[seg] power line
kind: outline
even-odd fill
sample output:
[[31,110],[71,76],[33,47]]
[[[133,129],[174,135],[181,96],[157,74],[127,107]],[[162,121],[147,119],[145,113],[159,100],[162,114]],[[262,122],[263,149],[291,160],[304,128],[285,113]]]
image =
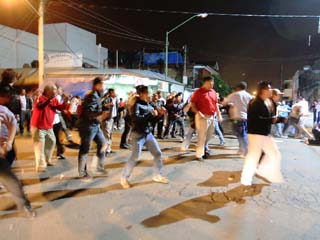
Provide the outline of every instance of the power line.
[[[320,18],[320,15],[293,15],[287,14],[289,15],[283,14],[256,14],[246,13],[248,14],[240,13],[223,13],[211,12],[207,12],[208,15],[215,16],[220,16],[241,17],[252,17],[273,18]],[[151,9],[131,8],[125,8],[115,7],[103,5],[98,7],[100,8],[116,10],[127,11],[138,12],[151,13],[172,14],[195,15],[200,14],[204,12],[200,12],[180,11],[160,10]]]
[[[64,15],[58,12],[53,10],[48,10],[49,14],[51,14],[60,18],[67,19],[68,21],[75,22],[82,24],[83,25],[81,26],[86,25],[86,28],[90,28],[94,30],[92,31],[98,32],[100,31],[96,29],[101,29],[104,33],[108,32],[119,35],[119,37],[121,36],[133,38],[137,38],[136,37],[129,34],[122,33],[117,31],[111,30],[107,28],[99,26],[73,17]],[[163,44],[163,42],[145,38],[140,37],[136,39],[139,39],[144,40],[158,44]]]
[[139,34],[133,33],[136,31],[131,30],[127,30],[129,29],[120,24],[116,23],[113,21],[100,14],[89,9],[80,9],[79,6],[76,5],[76,6],[71,3],[61,2],[63,3],[77,11],[82,13],[98,21],[102,22],[119,30],[127,34],[129,34],[133,37],[150,40],[160,42],[159,40],[151,39],[150,38],[141,36],[141,34],[137,35]]
[[66,16],[51,10],[49,10],[48,13],[61,19],[69,21],[76,25],[93,31],[96,32],[109,36],[126,39],[134,41],[145,42],[159,45],[163,45],[163,42],[158,41],[150,39],[140,38],[136,38],[129,35],[130,36],[123,35],[123,33],[114,31],[85,22],[78,19],[73,18],[69,16]]

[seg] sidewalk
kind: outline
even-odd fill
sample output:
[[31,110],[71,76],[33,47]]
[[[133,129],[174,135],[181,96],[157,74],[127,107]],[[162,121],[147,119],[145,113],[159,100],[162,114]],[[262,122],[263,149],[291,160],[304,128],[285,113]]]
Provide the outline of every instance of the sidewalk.
[[187,153],[179,152],[180,143],[176,140],[161,141],[165,162],[165,173],[172,182],[167,185],[152,183],[152,167],[151,154],[144,152],[141,161],[134,170],[131,180],[133,188],[122,191],[119,181],[121,170],[130,153],[128,150],[118,150],[119,134],[115,134],[114,148],[116,155],[107,158],[108,177],[96,177],[92,183],[84,183],[77,179],[77,150],[67,149],[66,155],[69,160],[57,160],[56,165],[50,168],[46,173],[38,174],[33,171],[34,161],[31,138],[18,138],[16,144],[19,150],[19,160],[14,169],[23,183],[33,206],[37,208],[38,217],[32,220],[16,217],[15,211],[11,209],[14,205],[11,196],[0,191],[0,239],[44,239],[48,240],[55,239],[162,239],[267,239],[317,239],[320,235],[320,174],[320,153],[318,147],[310,147],[296,140],[288,139],[277,139],[283,158],[283,173],[287,183],[279,185],[269,185],[259,179],[255,179],[255,186],[245,194],[240,187],[240,177],[243,161],[237,154],[237,141],[231,136],[227,136],[225,147],[218,147],[219,139],[212,139],[211,149],[214,154],[202,163],[194,162],[194,151]]

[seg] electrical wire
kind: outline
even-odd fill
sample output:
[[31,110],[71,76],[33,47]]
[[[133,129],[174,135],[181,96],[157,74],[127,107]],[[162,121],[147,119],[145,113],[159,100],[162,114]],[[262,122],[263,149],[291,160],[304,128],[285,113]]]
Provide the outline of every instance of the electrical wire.
[[[134,38],[136,37],[132,37],[132,35],[127,34],[115,31],[104,27],[98,26],[94,24],[78,19],[70,16],[64,15],[56,11],[52,10],[51,10],[46,11],[50,14],[51,14],[60,18],[62,18],[72,22],[76,22],[82,26],[86,25],[86,29],[87,28],[93,29],[96,33],[98,28],[99,30],[100,28],[100,33],[101,31],[104,33],[108,32],[126,37]],[[156,41],[151,39],[140,38],[138,39],[149,41],[158,44],[162,44],[164,43],[160,41]]]
[[69,21],[76,25],[95,32],[103,34],[109,36],[126,39],[134,41],[145,42],[159,45],[163,45],[163,42],[159,41],[151,40],[153,39],[136,38],[124,35],[122,33],[110,30],[102,27],[97,26],[69,16],[63,15],[60,13],[50,10],[48,10],[49,15],[52,15],[61,19],[65,21]]
[[[238,13],[225,13],[209,12],[205,12],[209,15],[214,16],[220,16],[241,17],[252,17],[273,18],[320,18],[320,15],[293,15],[287,14],[289,15],[283,14],[254,14],[248,13],[250,14]],[[128,8],[112,7],[104,5],[103,6],[99,6],[99,8],[109,9],[116,10],[127,11],[138,12],[151,13],[172,14],[197,15],[202,13],[204,12],[199,12],[179,11],[159,10],[148,9],[134,8]]]
[[[151,39],[147,37],[142,37],[140,33],[139,35],[134,33],[132,32],[134,31],[126,30],[129,28],[124,29],[123,30],[123,26],[124,25],[116,24],[122,26],[122,27],[121,27],[115,25],[116,23],[113,21],[100,14],[89,9],[84,9],[86,8],[80,9],[79,6],[75,6],[70,0],[66,2],[65,1],[61,3],[63,3],[75,10],[84,14],[98,21],[102,22],[119,30],[132,35],[131,37],[135,37],[137,38],[150,40],[155,41],[161,42],[159,40]],[[112,21],[112,23],[109,22]]]

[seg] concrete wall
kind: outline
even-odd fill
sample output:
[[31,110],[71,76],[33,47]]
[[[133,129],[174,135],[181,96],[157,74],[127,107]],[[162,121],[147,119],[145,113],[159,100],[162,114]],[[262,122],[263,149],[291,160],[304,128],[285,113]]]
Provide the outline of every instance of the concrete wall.
[[[103,68],[104,60],[108,58],[108,49],[106,48],[97,46],[95,34],[82,29],[67,23],[62,23],[58,24],[45,24],[44,34],[45,38],[44,40],[45,52],[66,52],[83,53],[83,61],[97,67]],[[21,68],[26,63],[30,64],[33,60],[37,60],[37,35],[10,28],[0,25],[0,68]]]
[[25,64],[31,64],[32,60],[37,60],[38,56],[37,55],[37,36],[33,34],[16,29],[11,28],[1,25],[0,26],[0,68],[21,68]]

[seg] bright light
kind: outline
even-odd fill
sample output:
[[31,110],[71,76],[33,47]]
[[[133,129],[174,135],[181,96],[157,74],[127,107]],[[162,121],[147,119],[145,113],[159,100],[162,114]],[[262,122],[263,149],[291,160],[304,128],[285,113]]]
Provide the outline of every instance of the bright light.
[[208,15],[208,13],[200,13],[202,14],[198,14],[197,16],[202,18],[206,18]]
[[255,90],[252,94],[255,96],[257,94]]

